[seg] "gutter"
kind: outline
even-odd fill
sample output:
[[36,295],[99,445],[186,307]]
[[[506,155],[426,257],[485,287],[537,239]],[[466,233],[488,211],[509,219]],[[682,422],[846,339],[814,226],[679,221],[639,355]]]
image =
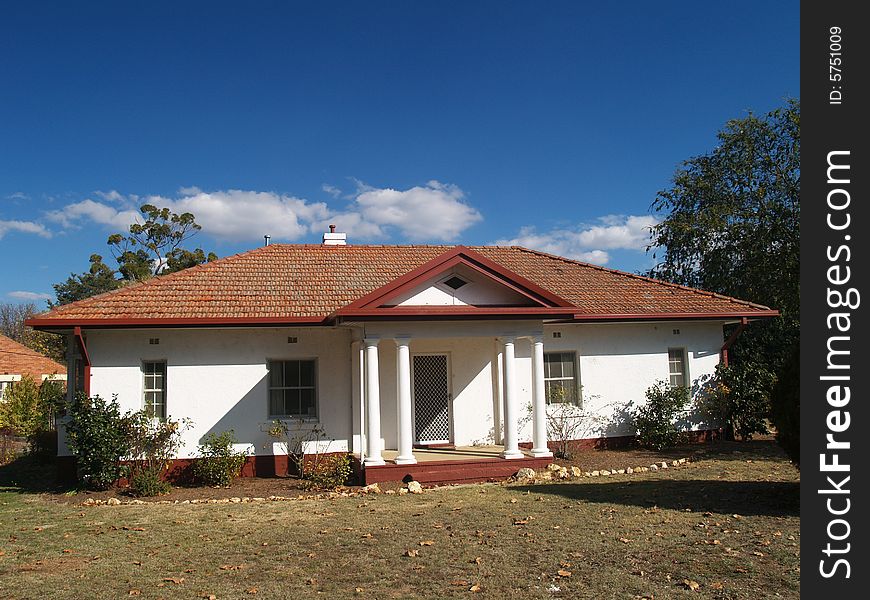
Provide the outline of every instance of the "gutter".
[[721,363],[727,368],[729,365],[729,357],[728,352],[739,336],[748,325],[749,321],[748,317],[742,317],[738,326],[728,339],[724,343],[720,350]]

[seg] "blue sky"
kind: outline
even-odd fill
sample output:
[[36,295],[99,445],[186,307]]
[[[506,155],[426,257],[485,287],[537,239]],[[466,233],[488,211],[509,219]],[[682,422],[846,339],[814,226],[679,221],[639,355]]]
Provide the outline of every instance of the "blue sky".
[[682,160],[713,149],[716,131],[730,118],[768,111],[799,95],[799,2],[640,2],[598,3],[560,2],[327,2],[186,3],[155,1],[139,7],[129,3],[9,2],[0,7],[0,252],[3,258],[0,302],[42,300],[71,272],[85,271],[90,253],[109,254],[105,237],[124,228],[144,200],[193,212],[204,229],[194,242],[223,256],[261,245],[264,233],[277,242],[318,242],[327,223],[337,223],[353,243],[519,243],[630,271],[648,268],[652,260],[644,251],[651,202]]

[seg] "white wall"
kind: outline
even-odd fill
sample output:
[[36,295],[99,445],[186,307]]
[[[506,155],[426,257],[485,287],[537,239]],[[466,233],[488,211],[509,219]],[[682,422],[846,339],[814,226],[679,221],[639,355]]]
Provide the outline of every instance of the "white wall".
[[[88,351],[91,358],[91,394],[109,398],[115,393],[123,410],[140,410],[143,405],[142,360],[163,360],[167,361],[167,414],[175,420],[185,416],[193,421],[195,427],[184,435],[185,445],[179,457],[194,457],[201,437],[207,433],[233,429],[240,443],[253,446],[257,454],[272,454],[272,440],[262,431],[269,420],[266,360],[272,359],[316,358],[317,362],[319,421],[330,437],[336,439],[329,451],[347,451],[351,432],[351,331],[329,328],[258,328],[254,329],[184,329],[104,331],[92,331],[87,334]],[[288,344],[288,336],[296,336],[298,343]],[[150,345],[149,338],[159,338],[159,345]]]
[[[475,306],[494,305],[503,305],[526,306],[533,304],[530,299],[478,272],[463,265],[459,265],[450,271],[446,271],[394,299],[391,304],[407,306],[436,305],[471,305]],[[440,282],[450,278],[454,273],[469,283],[456,290],[452,289]]]
[[[691,381],[714,374],[722,341],[722,322],[542,325],[541,321],[479,321],[475,322],[369,323],[356,334],[379,337],[381,425],[385,448],[397,448],[396,348],[392,336],[411,336],[411,353],[446,353],[450,356],[452,397],[452,441],[459,446],[500,442],[500,415],[497,358],[500,347],[497,336],[515,335],[517,397],[521,415],[520,440],[531,441],[531,423],[526,409],[531,403],[531,344],[521,336],[543,331],[545,351],[575,351],[578,357],[579,377],[583,390],[583,410],[589,417],[581,438],[632,434],[618,420],[621,411],[645,401],[644,393],[655,381],[668,379],[668,347],[686,347]],[[267,359],[317,358],[319,420],[334,441],[330,451],[360,450],[364,425],[359,399],[358,344],[353,344],[351,328],[298,328],[111,330],[87,332],[87,345],[92,362],[91,393],[109,398],[116,393],[123,410],[139,410],[143,401],[142,360],[167,360],[167,412],[172,418],[189,417],[196,427],[185,435],[185,446],[180,456],[193,456],[202,435],[233,428],[239,441],[253,446],[257,454],[272,454],[271,439],[262,431],[268,420]],[[298,344],[287,344],[288,335],[298,338]],[[149,345],[149,338],[160,338],[160,345]],[[690,424],[702,426],[697,418]]]

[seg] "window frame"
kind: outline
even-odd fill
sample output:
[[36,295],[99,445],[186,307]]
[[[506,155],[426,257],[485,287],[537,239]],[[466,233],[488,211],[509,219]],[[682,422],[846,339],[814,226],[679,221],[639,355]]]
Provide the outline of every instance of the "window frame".
[[[684,387],[690,390],[689,358],[689,354],[686,347],[668,347],[667,351],[668,369],[668,383],[671,388],[679,387]],[[680,374],[683,379],[683,386],[675,385],[671,379],[678,373],[673,373],[671,367],[673,361],[670,354],[674,351],[677,351],[681,353],[682,372]]]
[[[314,422],[319,422],[320,415],[319,396],[320,383],[319,380],[319,362],[318,357],[305,356],[305,357],[266,358],[266,412],[268,420],[300,420]],[[271,407],[271,392],[273,388],[271,384],[271,364],[278,362],[284,363],[289,362],[309,362],[313,363],[314,373],[314,386],[286,386],[274,388],[285,390],[289,389],[300,390],[314,389],[314,415],[284,414],[272,414]]]
[[[159,391],[162,393],[162,415],[154,413],[150,415],[164,422],[168,417],[168,361],[165,359],[144,359],[141,361],[142,381],[143,388],[142,395],[142,400],[143,408],[147,413],[149,408],[153,407],[153,403],[149,404],[147,400],[147,394]],[[148,373],[146,364],[161,364],[163,368],[162,373],[162,377],[163,385],[162,389],[153,388],[149,388],[147,383],[149,375],[154,375]]]
[[[545,402],[547,406],[559,404],[567,404],[579,407],[583,405],[582,388],[580,382],[580,373],[578,355],[577,350],[552,350],[544,352],[544,376]],[[547,373],[547,355],[570,355],[573,368],[573,375],[570,377],[550,377]],[[564,402],[551,402],[549,399],[548,386],[548,382],[555,381],[564,381],[569,380],[573,381],[574,397],[572,400]],[[559,360],[563,364],[566,362]]]

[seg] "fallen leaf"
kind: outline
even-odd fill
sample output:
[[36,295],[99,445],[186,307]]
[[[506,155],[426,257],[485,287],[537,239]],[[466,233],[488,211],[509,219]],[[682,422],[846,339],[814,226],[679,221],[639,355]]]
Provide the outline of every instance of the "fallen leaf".
[[434,545],[434,541],[432,540],[422,540],[424,541],[420,541],[419,544],[421,546],[430,546]]
[[518,519],[514,520],[513,524],[516,525],[524,525],[529,523],[529,519],[527,518],[525,519]]
[[246,593],[253,595],[258,593],[258,589],[259,588],[253,587],[246,589]]
[[469,591],[472,592],[476,593],[481,591],[481,589],[482,589],[480,585],[476,583],[469,588]]
[[363,593],[364,591],[365,590],[361,587],[356,587],[354,591],[356,592],[354,593]]
[[712,582],[707,586],[711,588],[711,589],[720,590],[724,589],[724,585],[723,583],[718,581],[713,581],[715,582]]
[[415,549],[408,549],[404,554],[404,556],[409,557],[416,557],[419,555],[419,551]]
[[317,580],[313,578],[310,578],[306,580],[306,584],[311,585],[315,585],[317,582]]
[[185,580],[183,577],[175,578],[177,577],[166,577],[162,579],[165,582],[170,582],[177,585],[183,584]]
[[245,565],[243,564],[239,564],[241,565],[225,565],[219,566],[220,570],[239,570],[243,569]]
[[450,584],[454,586],[461,586],[463,587],[469,584],[466,580],[455,580],[450,582]]
[[557,573],[560,577],[570,577],[572,576],[572,572],[564,569],[560,569]]
[[137,596],[141,595],[141,591],[138,589],[130,589],[128,593],[129,596]]
[[625,544],[627,544],[631,542],[631,540],[620,536],[619,541]]
[[477,556],[473,561],[470,561],[478,565],[481,565],[482,561],[482,557]]
[[700,588],[700,584],[696,581],[688,579],[683,579],[682,583],[683,586],[692,591],[696,591]]

